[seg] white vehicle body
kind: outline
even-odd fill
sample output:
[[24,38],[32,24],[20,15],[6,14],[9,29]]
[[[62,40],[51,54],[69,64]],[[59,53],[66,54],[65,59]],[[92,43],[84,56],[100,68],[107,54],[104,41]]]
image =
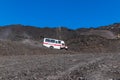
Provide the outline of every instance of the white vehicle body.
[[65,46],[65,42],[63,40],[59,40],[50,38],[44,38],[43,42],[43,46],[50,48],[59,49],[67,49],[69,47]]

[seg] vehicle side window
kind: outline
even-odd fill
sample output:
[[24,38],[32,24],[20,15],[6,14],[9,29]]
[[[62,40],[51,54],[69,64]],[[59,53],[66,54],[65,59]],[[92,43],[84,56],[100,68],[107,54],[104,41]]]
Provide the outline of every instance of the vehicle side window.
[[55,43],[55,40],[51,40],[52,43]]
[[58,43],[58,41],[55,41],[55,43]]
[[61,41],[58,41],[59,44],[61,44]]
[[49,39],[45,39],[45,42],[50,42],[50,40]]

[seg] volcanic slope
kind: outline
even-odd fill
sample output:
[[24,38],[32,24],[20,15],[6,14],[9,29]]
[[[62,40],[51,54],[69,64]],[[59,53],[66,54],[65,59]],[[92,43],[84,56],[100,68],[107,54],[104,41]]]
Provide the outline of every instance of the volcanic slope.
[[[112,30],[107,29],[102,27],[97,29],[84,29],[72,30],[65,28],[62,27],[61,29],[57,28],[37,28],[29,26],[17,25],[8,25],[10,26],[2,27],[0,29],[0,80],[119,80],[120,78],[120,63],[119,65],[120,59],[120,52],[119,54],[120,49],[119,44],[120,46],[120,39],[116,37],[119,32],[115,33],[114,30],[114,25]],[[68,51],[64,50],[56,50],[47,48],[42,46],[42,42],[44,37],[48,37],[52,38],[61,39],[65,40],[66,44],[68,45],[69,49]],[[106,32],[103,31],[105,30]],[[87,34],[90,33],[92,34]]]
[[51,28],[45,27],[47,28],[38,28],[33,26],[15,25],[10,25],[2,27],[0,27],[0,39],[6,41],[4,40],[17,41],[23,41],[24,43],[28,43],[34,45],[33,43],[42,43],[44,37],[59,39],[61,39],[65,41],[67,46],[69,47],[69,50],[80,52],[118,52],[120,51],[119,47],[120,43],[119,37],[118,36],[120,32],[119,33],[119,28],[120,24],[118,23],[116,24],[109,25],[104,27],[104,26],[97,28],[82,28],[74,30],[68,29],[64,27],[55,28]]

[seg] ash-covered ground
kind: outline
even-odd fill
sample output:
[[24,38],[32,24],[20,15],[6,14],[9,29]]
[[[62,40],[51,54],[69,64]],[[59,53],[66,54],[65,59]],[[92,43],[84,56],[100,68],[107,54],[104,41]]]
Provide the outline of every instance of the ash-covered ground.
[[[48,28],[37,28],[29,26],[15,25],[13,25],[5,27],[1,27],[0,30],[0,80],[120,80],[120,32],[119,27],[120,29],[120,24],[116,24],[106,27],[101,27],[97,29],[82,29],[72,30],[64,28],[61,28],[61,32],[59,32],[59,28],[54,28],[52,29]],[[66,42],[67,46],[68,46],[68,50],[57,50],[46,48],[42,46],[43,38],[47,37],[59,39],[59,37]]]
[[120,55],[119,51],[118,53],[90,53],[92,52],[87,53],[68,50],[56,50],[43,47],[42,44],[36,41],[31,40],[15,41],[1,40],[0,43],[0,80],[120,80]]
[[[27,55],[9,56],[0,56],[0,80],[120,80],[120,54],[118,53],[104,53],[98,54],[88,53],[75,53],[75,55],[72,51],[71,53],[66,51],[64,54],[60,52],[57,54],[50,54],[44,55],[46,54]],[[39,53],[41,53],[40,51]]]

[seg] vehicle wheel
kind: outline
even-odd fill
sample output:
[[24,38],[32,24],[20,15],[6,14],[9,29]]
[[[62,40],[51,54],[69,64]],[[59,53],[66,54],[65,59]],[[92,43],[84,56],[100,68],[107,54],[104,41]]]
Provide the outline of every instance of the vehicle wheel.
[[66,47],[65,50],[68,50]]
[[60,48],[61,51],[63,48]]
[[51,46],[50,45],[50,49],[53,49],[55,47]]

